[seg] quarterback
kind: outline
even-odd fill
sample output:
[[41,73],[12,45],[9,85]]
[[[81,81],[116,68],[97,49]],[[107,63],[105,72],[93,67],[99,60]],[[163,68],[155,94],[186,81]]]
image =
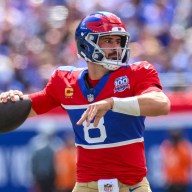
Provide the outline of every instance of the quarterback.
[[[170,110],[170,102],[167,96],[163,93],[158,74],[154,67],[146,61],[140,61],[132,64],[128,64],[129,52],[128,44],[130,38],[129,34],[120,18],[113,14],[108,12],[94,12],[84,18],[77,27],[75,35],[78,52],[78,54],[86,60],[87,64],[87,68],[78,68],[70,66],[61,66],[54,72],[44,89],[36,93],[28,95],[32,102],[32,107],[29,117],[45,113],[54,108],[60,106],[67,111],[73,126],[75,137],[75,143],[77,147],[77,182],[72,192],[94,192],[98,191],[103,192],[111,191],[116,192],[151,192],[149,183],[147,179],[147,171],[144,147],[144,142],[145,120],[146,116],[154,116],[167,115]],[[22,99],[23,95],[20,91],[6,91],[0,95],[0,99],[5,103],[9,96],[14,102],[14,96],[19,95]]]

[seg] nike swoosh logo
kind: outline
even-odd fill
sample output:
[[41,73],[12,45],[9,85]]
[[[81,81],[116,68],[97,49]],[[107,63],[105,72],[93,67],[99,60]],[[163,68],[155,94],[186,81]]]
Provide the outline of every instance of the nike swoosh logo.
[[137,187],[130,189],[129,188],[129,192],[132,192],[141,187],[142,186],[137,186]]
[[149,69],[150,65],[149,63],[148,65],[144,65],[145,70],[146,69]]

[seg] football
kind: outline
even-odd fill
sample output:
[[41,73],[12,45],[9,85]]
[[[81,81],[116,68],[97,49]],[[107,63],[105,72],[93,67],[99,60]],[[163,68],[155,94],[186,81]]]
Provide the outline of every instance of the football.
[[9,99],[8,100],[6,103],[0,103],[0,133],[4,133],[9,132],[16,129],[17,128],[26,120],[30,112],[32,106],[32,102],[29,97],[25,97],[22,99],[17,99],[14,102]]

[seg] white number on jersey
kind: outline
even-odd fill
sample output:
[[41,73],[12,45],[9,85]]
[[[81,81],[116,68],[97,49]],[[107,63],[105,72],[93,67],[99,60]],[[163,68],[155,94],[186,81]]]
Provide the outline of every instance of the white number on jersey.
[[[85,125],[87,124],[86,121],[83,123],[84,129],[83,128],[84,132],[85,140],[89,143],[95,143],[104,142],[104,140],[105,140],[107,136],[106,134],[106,130],[104,124],[104,118],[101,118],[99,122],[98,127],[94,127],[93,123],[90,123],[90,126],[88,127]],[[100,136],[98,137],[91,138],[89,134],[89,130],[93,129],[97,129],[95,128],[99,129],[100,133]]]

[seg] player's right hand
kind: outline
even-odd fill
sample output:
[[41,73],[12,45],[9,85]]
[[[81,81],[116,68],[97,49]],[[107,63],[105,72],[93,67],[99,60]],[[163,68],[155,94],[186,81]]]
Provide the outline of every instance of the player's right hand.
[[95,126],[93,127],[97,127],[101,118],[105,115],[108,110],[112,109],[114,103],[112,98],[108,98],[91,104],[88,107],[79,120],[78,119],[77,125],[82,125],[85,120],[87,123],[87,125],[85,126],[89,127],[92,120],[94,119],[93,125]]
[[11,101],[15,102],[18,98],[19,96],[19,99],[23,99],[24,94],[20,91],[16,90],[9,90],[11,91],[3,92],[0,94],[0,103],[5,103],[9,100],[7,99],[11,99]]

